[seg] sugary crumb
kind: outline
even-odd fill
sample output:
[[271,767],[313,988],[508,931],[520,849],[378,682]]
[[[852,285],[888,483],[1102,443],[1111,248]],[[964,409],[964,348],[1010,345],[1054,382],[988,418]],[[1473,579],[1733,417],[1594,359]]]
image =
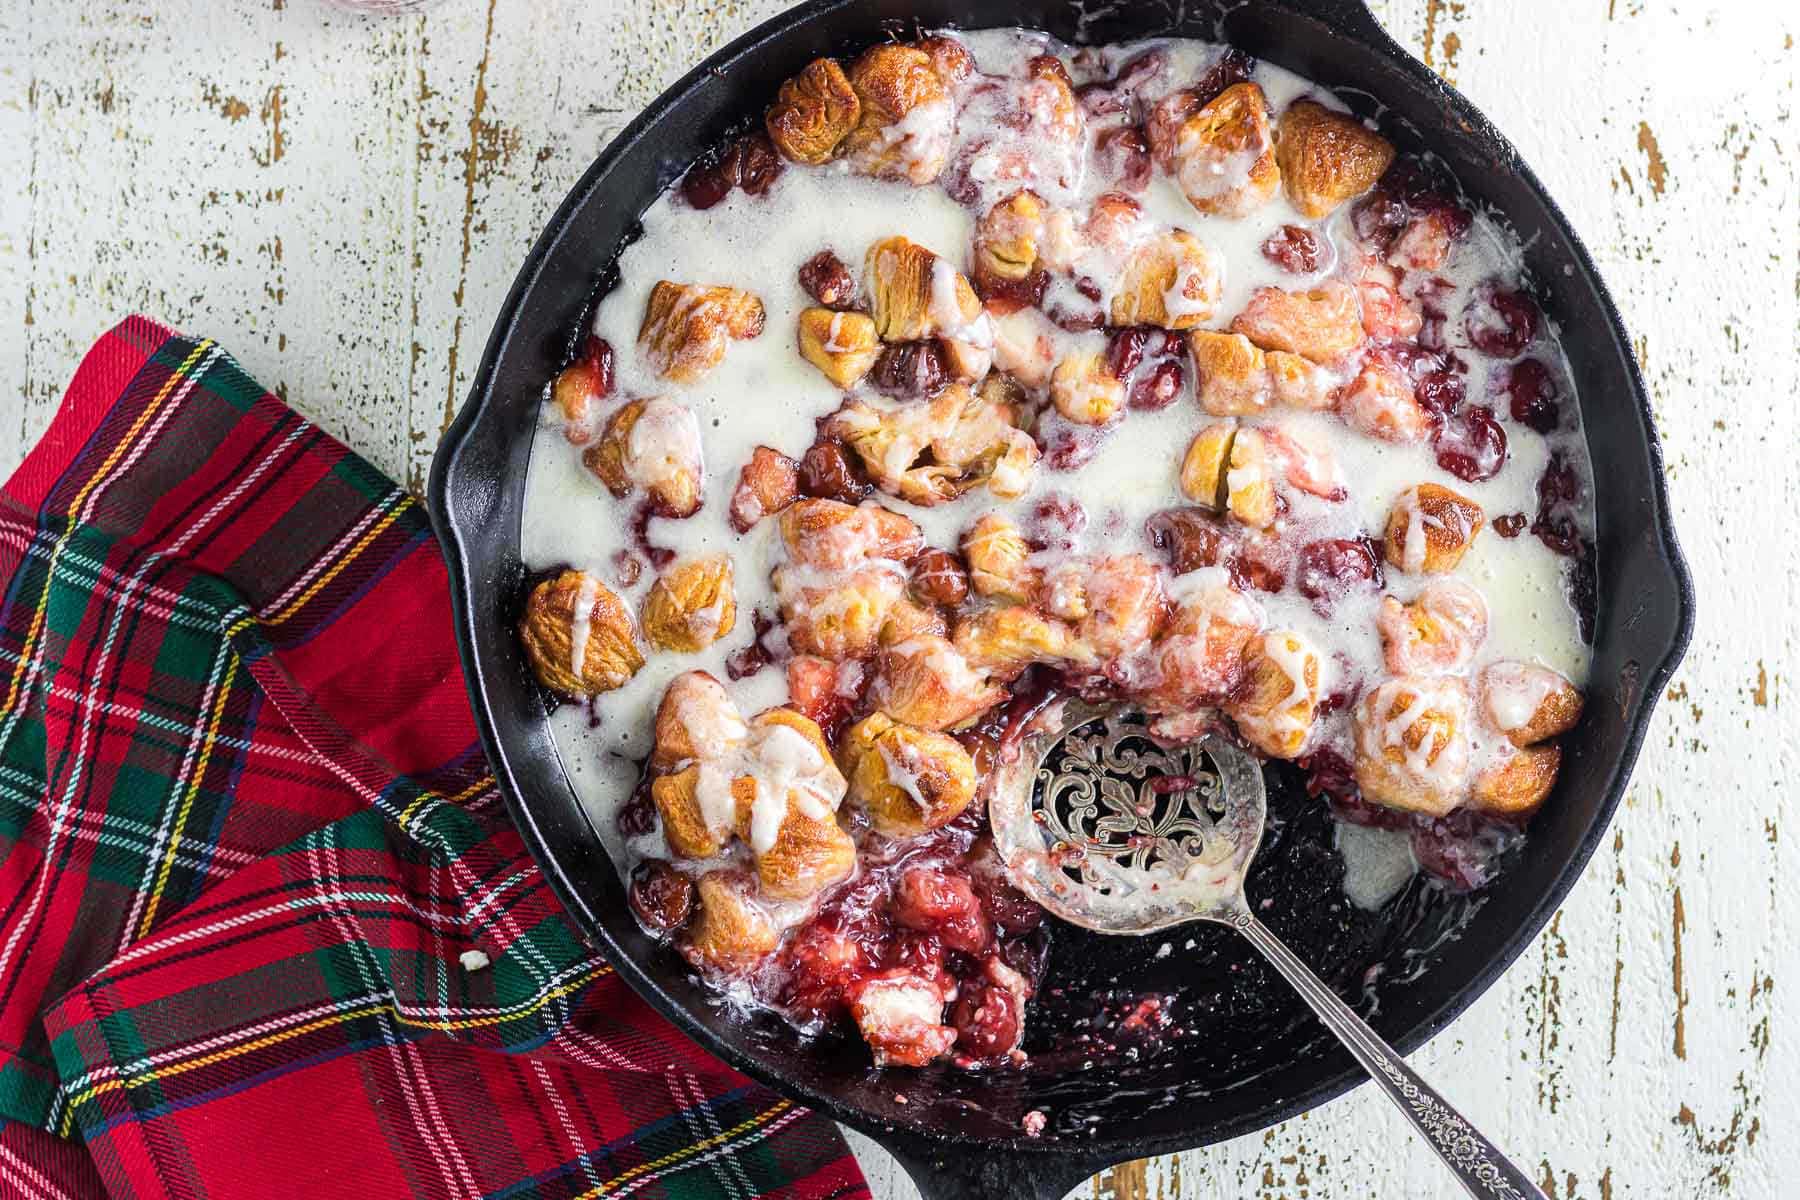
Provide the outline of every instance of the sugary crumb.
[[1046,1124],[1046,1117],[1042,1111],[1033,1109],[1022,1117],[1022,1127],[1027,1136],[1038,1137]]
[[461,965],[465,971],[473,973],[487,968],[490,964],[490,960],[484,952],[472,949],[462,952],[459,959]]
[[1155,953],[1155,958],[1160,959],[1167,957],[1171,954],[1173,948],[1171,943],[1165,942],[1159,945]]

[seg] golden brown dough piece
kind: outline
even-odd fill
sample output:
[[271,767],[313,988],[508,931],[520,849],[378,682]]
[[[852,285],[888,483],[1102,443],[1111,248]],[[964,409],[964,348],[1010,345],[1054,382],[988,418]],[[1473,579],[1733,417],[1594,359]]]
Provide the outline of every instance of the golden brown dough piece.
[[1183,121],[1174,137],[1170,160],[1178,185],[1191,204],[1202,213],[1234,218],[1245,216],[1271,199],[1281,183],[1282,171],[1278,165],[1268,117],[1266,98],[1258,84],[1246,82],[1230,86]]
[[568,696],[590,695],[613,690],[628,681],[644,663],[629,610],[615,593],[589,574],[568,569],[555,578],[540,583],[531,591],[517,631],[534,674],[546,687]]
[[1436,483],[1423,483],[1402,492],[1392,505],[1384,536],[1384,554],[1388,563],[1410,573],[1440,574],[1454,570],[1483,526],[1484,512],[1476,502]]
[[683,653],[695,653],[730,633],[734,627],[736,612],[732,559],[727,555],[719,554],[679,562],[655,580],[642,611],[645,637],[656,648]]
[[1294,353],[1318,363],[1333,363],[1361,346],[1364,335],[1356,289],[1338,280],[1328,280],[1307,291],[1290,291],[1269,286],[1257,289],[1243,311],[1233,321],[1230,329],[1245,336],[1263,350]]
[[859,120],[842,143],[853,169],[863,174],[924,185],[935,181],[947,163],[956,114],[947,88],[930,54],[913,46],[891,44],[873,47],[853,62],[846,76],[860,104]]
[[776,949],[780,935],[765,910],[753,898],[755,883],[745,871],[733,869],[713,871],[699,878],[695,888],[698,911],[679,942],[684,955],[698,967],[709,972],[729,975],[746,973]]
[[682,284],[663,279],[653,287],[639,332],[639,349],[660,375],[676,383],[693,383],[712,370],[723,358],[730,340],[748,340],[762,334],[766,312],[758,296],[732,287]]
[[624,498],[642,486],[659,515],[675,518],[691,516],[701,505],[704,473],[698,424],[690,409],[664,396],[630,401],[611,414],[598,440],[584,451],[583,463],[616,497]]
[[1196,373],[1196,396],[1203,410],[1214,417],[1230,417],[1252,415],[1267,408],[1272,398],[1272,383],[1266,354],[1243,334],[1195,330],[1188,334],[1188,348]]
[[850,783],[849,798],[869,813],[876,832],[891,837],[910,837],[947,824],[965,811],[977,787],[974,759],[953,737],[897,723],[877,712],[851,728],[843,739],[841,754]]
[[1583,706],[1582,694],[1570,681],[1557,672],[1536,665],[1514,662],[1498,662],[1490,665],[1482,675],[1482,696],[1485,714],[1491,723],[1518,747],[1528,746],[1560,735],[1573,728],[1579,719]]
[[886,342],[902,342],[955,332],[981,317],[981,303],[969,281],[946,260],[926,247],[899,235],[874,242],[866,253],[865,270],[871,304],[870,310],[878,336]]
[[1517,748],[1477,775],[1472,787],[1471,802],[1482,811],[1516,820],[1528,817],[1540,807],[1552,789],[1560,767],[1561,751],[1554,743]]
[[1312,730],[1323,687],[1323,667],[1321,653],[1300,635],[1291,631],[1271,631],[1249,641],[1244,651],[1245,681],[1225,710],[1246,740],[1271,758],[1292,759],[1303,753]]
[[746,532],[765,517],[782,511],[799,497],[798,462],[768,446],[758,445],[741,471],[739,484],[733,495],[730,507],[732,526],[739,532]]
[[1294,207],[1310,219],[1323,219],[1344,202],[1368,191],[1387,169],[1396,154],[1393,145],[1352,116],[1326,108],[1310,100],[1297,100],[1283,113],[1276,129],[1276,154],[1281,180]]
[[849,389],[865,376],[878,358],[881,348],[874,321],[864,313],[835,311],[824,307],[813,307],[804,310],[799,316],[797,334],[799,350],[803,357],[822,372],[834,385],[842,389]]
[[1365,694],[1354,710],[1355,752],[1354,777],[1365,799],[1389,807],[1441,817],[1459,806],[1468,795],[1470,763],[1467,689],[1460,679],[1415,677],[1393,678]]
[[789,560],[776,567],[772,579],[792,650],[838,662],[873,654],[893,607],[905,597],[904,563],[923,547],[918,527],[908,518],[873,503],[855,506],[824,499],[803,499],[785,509],[778,520]]
[[1145,240],[1131,252],[1110,308],[1111,322],[1116,325],[1153,325],[1172,330],[1189,330],[1213,317],[1222,294],[1224,274],[1220,258],[1201,239],[1182,229],[1168,229]]
[[938,636],[922,635],[882,650],[877,660],[877,672],[869,694],[879,710],[897,722],[929,730],[943,730],[958,727],[1005,698],[1005,690],[978,673],[951,642]]
[[1180,484],[1183,494],[1194,503],[1215,511],[1223,510],[1226,502],[1226,477],[1229,471],[1231,448],[1237,433],[1236,427],[1226,422],[1204,427],[1195,435],[1185,453],[1180,471]]
[[765,125],[771,141],[782,155],[795,162],[816,166],[832,160],[861,117],[861,102],[839,63],[832,58],[819,58],[780,86],[776,102],[766,114]]
[[1001,513],[991,512],[980,517],[962,535],[961,548],[969,569],[970,585],[977,595],[992,599],[1026,603],[1034,596],[1039,580],[1039,570],[1028,563],[1032,551],[1022,532],[1012,520]]
[[1012,680],[1033,663],[1052,663],[1088,667],[1096,662],[1092,649],[1078,640],[1065,622],[1045,616],[1033,607],[1019,604],[983,609],[958,623],[953,638],[956,649],[970,666],[994,679]]
[[753,784],[746,799],[733,787],[738,798],[736,832],[751,848],[762,893],[779,899],[803,900],[847,876],[855,869],[855,844],[837,822],[835,815],[848,786],[817,723],[788,707],[776,707],[759,714],[750,721],[748,764]]
[[1454,673],[1466,668],[1487,636],[1488,610],[1484,596],[1468,583],[1452,578],[1435,580],[1424,587],[1411,603],[1403,604],[1392,596],[1384,596],[1377,619],[1387,667],[1397,675]]

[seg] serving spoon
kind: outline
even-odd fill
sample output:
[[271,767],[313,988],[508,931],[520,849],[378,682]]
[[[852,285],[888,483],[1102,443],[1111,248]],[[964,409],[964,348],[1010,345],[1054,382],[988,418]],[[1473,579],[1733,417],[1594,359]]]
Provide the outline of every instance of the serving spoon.
[[1018,754],[1000,763],[987,801],[994,840],[1010,881],[1048,911],[1071,923],[1106,934],[1142,935],[1199,919],[1227,925],[1243,934],[1309,1005],[1446,1164],[1469,1195],[1484,1200],[1546,1200],[1542,1191],[1421,1079],[1387,1043],[1250,911],[1243,882],[1262,839],[1266,814],[1266,789],[1257,759],[1213,734],[1170,751],[1150,737],[1146,717],[1129,708],[1068,701],[1042,715],[1021,741]]

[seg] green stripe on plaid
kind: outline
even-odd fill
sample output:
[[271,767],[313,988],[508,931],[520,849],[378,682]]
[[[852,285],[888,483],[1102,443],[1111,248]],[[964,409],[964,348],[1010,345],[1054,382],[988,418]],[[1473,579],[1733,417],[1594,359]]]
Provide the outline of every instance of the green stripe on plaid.
[[[274,1168],[295,1194],[563,1196],[866,1195],[831,1126],[731,1074],[663,1024],[580,942],[495,802],[455,668],[442,566],[420,508],[394,485],[276,402],[214,348],[130,322],[97,349],[135,363],[130,385],[33,509],[0,502],[0,565],[10,569],[0,633],[0,1030],[0,1119],[83,1138],[107,1187],[129,1195],[232,1195]],[[330,1156],[269,1127],[269,1108],[299,1116]],[[421,594],[438,616],[416,628]],[[391,607],[414,614],[403,627],[385,617]]]

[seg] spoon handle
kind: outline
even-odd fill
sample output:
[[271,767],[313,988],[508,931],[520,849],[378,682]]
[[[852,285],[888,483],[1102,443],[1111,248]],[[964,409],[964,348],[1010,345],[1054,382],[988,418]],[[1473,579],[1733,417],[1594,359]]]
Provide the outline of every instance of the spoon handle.
[[1248,911],[1239,911],[1229,919],[1308,1003],[1323,1024],[1341,1040],[1381,1089],[1408,1118],[1471,1196],[1481,1200],[1546,1200],[1542,1191],[1408,1067],[1402,1058],[1293,952]]

